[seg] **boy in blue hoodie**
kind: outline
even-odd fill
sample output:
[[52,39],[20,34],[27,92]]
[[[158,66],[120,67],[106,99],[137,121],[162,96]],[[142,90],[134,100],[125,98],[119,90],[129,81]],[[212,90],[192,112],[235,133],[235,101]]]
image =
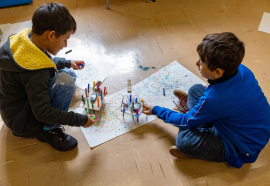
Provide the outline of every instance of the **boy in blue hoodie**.
[[179,113],[166,108],[154,106],[143,105],[146,115],[155,115],[166,122],[178,127],[179,131],[176,141],[176,146],[170,147],[170,153],[174,156],[180,158],[193,158],[219,162],[227,161],[230,167],[241,168],[244,163],[251,163],[255,162],[259,154],[268,142],[270,134],[270,107],[253,73],[245,66],[241,64],[245,53],[244,44],[232,33],[226,32],[219,34],[210,34],[205,37],[202,42],[197,48],[199,59],[196,63],[200,72],[202,77],[208,79],[209,85],[207,88],[199,84],[192,86],[187,94],[179,90],[175,90],[174,93],[180,100],[184,102],[189,110],[188,114]]

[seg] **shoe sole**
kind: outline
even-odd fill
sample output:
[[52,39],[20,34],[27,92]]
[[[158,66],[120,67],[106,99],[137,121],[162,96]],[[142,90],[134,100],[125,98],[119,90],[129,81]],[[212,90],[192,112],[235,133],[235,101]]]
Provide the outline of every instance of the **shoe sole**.
[[28,138],[34,138],[36,136],[28,135],[19,135],[12,132],[13,135],[17,137]]

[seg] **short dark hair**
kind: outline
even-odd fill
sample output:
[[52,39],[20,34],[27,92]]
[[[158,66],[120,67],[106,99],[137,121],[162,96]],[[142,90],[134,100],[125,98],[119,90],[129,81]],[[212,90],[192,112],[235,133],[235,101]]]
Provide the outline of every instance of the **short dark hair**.
[[223,32],[225,33],[215,34],[210,34],[206,36],[203,40],[201,44],[198,45],[197,50],[201,60],[205,63],[206,63],[208,68],[212,71],[217,69],[218,68],[219,68],[225,71],[224,72],[223,76],[227,76],[235,73],[237,70],[243,59],[245,54],[245,50],[244,43],[237,38],[233,33],[229,32]]
[[64,6],[58,3],[50,2],[52,3],[47,3],[42,5],[36,9],[32,17],[32,31],[34,34],[41,35],[46,31],[48,30],[53,31],[55,31],[56,35],[56,37],[60,37],[59,36],[67,33],[67,32],[72,30],[74,35],[76,28],[76,23],[74,19],[67,8]]

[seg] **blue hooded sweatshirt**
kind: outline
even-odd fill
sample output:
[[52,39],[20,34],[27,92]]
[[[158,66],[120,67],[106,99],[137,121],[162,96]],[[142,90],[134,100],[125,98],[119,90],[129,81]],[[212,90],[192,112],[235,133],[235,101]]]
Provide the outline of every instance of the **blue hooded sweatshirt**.
[[182,129],[187,129],[196,128],[206,123],[212,123],[217,130],[224,144],[225,150],[225,156],[228,163],[231,167],[241,168],[244,163],[251,163],[255,162],[260,152],[268,142],[270,135],[270,108],[269,104],[252,72],[245,66],[241,64],[236,75],[226,81],[215,84],[210,84],[207,88],[196,106],[194,107],[186,114],[179,113],[163,107],[155,106],[151,112],[157,117]]

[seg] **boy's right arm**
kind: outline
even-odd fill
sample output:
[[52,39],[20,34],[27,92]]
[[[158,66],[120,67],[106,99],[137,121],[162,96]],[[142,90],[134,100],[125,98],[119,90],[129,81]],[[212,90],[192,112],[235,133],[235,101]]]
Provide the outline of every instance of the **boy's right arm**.
[[52,107],[51,105],[49,85],[50,79],[49,69],[41,69],[43,70],[38,70],[20,73],[20,77],[25,88],[32,111],[37,120],[47,123],[63,125],[78,126],[82,126],[86,124],[89,120],[87,115],[78,114],[73,112],[68,112],[58,109]]
[[206,123],[211,123],[211,122],[216,120],[221,119],[221,117],[217,111],[209,104],[207,100],[203,99],[200,99],[198,104],[191,109],[187,114],[183,114],[172,110],[167,108],[156,106],[152,107],[150,106],[145,107],[146,111],[142,111],[148,115],[152,114],[157,116],[158,118],[163,120],[168,123],[170,123],[182,129],[187,129],[196,128]]
[[86,124],[81,127],[87,128],[93,125],[95,121],[91,119],[93,116],[88,115],[88,120]]

